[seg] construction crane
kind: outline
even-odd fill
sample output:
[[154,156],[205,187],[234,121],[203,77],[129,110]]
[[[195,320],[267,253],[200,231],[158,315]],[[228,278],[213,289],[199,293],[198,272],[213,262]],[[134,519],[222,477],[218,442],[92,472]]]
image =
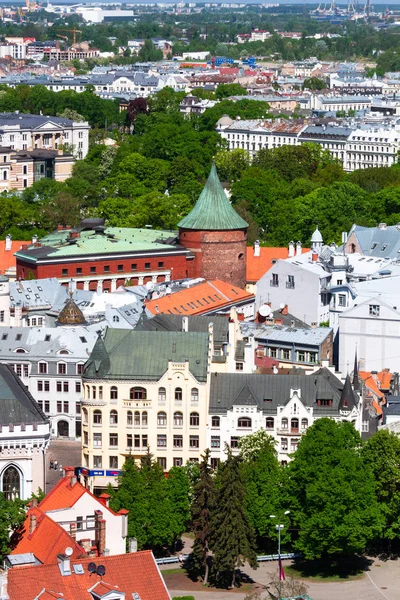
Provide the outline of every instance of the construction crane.
[[56,38],[57,37],[61,38],[67,41],[68,43],[68,38],[69,40],[68,36],[60,35],[61,34],[56,34]]
[[[77,29],[75,27],[72,29],[60,29],[60,31],[71,32],[73,33],[73,44],[75,47],[76,43],[76,33],[82,33],[82,31]],[[58,36],[61,37],[63,36]]]

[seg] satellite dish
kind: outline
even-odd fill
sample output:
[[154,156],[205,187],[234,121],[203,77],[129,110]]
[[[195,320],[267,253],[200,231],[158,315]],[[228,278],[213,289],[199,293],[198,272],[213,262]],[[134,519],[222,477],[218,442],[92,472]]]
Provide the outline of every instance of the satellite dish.
[[106,569],[104,565],[99,565],[97,568],[97,574],[102,577],[103,576],[105,575]]
[[268,304],[264,304],[262,305],[261,305],[258,312],[262,317],[266,317],[270,314],[271,310],[271,308]]
[[65,550],[65,555],[69,557],[70,556],[73,554],[73,549],[71,547],[67,547]]
[[284,309],[285,308],[285,304],[283,303],[280,304],[280,309]]
[[87,567],[89,572],[92,573],[96,572],[96,568],[97,568],[95,563],[94,562],[90,562]]

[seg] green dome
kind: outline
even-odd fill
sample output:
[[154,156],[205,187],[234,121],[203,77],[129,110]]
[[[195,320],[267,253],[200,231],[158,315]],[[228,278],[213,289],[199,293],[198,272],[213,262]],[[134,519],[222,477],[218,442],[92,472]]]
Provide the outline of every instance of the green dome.
[[239,215],[231,205],[220,182],[214,162],[213,164],[208,179],[192,211],[177,224],[179,228],[198,230],[231,230],[244,229],[248,227],[248,223],[243,219]]

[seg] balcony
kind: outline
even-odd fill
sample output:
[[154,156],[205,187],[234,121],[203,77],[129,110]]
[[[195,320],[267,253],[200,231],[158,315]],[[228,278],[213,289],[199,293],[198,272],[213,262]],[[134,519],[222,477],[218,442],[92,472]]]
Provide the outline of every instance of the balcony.
[[293,281],[287,281],[286,284],[286,288],[289,289],[295,289],[295,282]]
[[278,281],[271,279],[270,282],[270,286],[273,287],[279,287],[279,281]]

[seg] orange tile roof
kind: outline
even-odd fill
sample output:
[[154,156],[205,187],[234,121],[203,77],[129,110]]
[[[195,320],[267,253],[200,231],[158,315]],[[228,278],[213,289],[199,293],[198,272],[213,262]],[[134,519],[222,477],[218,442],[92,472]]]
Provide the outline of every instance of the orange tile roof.
[[5,250],[5,244],[6,244],[5,240],[0,240],[0,274],[5,274],[6,271],[12,267],[16,267],[16,258],[14,255],[14,253],[21,249],[21,245],[27,242],[17,241],[12,241],[12,245],[11,250]]
[[378,373],[378,380],[380,383],[380,389],[383,390],[388,390],[390,389],[390,385],[392,378],[392,374],[389,369],[384,369]]
[[212,280],[191,287],[150,301],[146,304],[146,308],[154,314],[178,314],[182,316],[197,315],[207,314],[211,311],[225,308],[230,305],[244,300],[252,300],[254,295],[230,284],[217,280]]
[[[250,246],[247,247],[246,278],[247,283],[256,283],[270,268],[277,260],[288,258],[288,248],[282,247],[260,247],[260,256],[254,256],[254,248]],[[302,253],[308,252],[309,248],[303,248]]]
[[[113,514],[127,514],[128,512],[123,509],[118,513],[114,512],[111,508],[107,507],[105,503],[95,496],[81,484],[77,481],[71,486],[69,477],[63,477],[44,498],[39,505],[40,510],[47,513],[48,512],[70,508],[85,494],[87,494],[93,498],[99,505],[99,510],[107,510]],[[106,494],[105,496],[109,498],[110,496]]]
[[61,509],[70,508],[87,492],[86,488],[77,481],[72,487],[70,483],[70,478],[64,476],[49,493],[44,498],[40,503],[39,507],[43,512],[47,512]]
[[379,390],[378,386],[370,372],[359,371],[359,375],[363,380],[367,388],[374,394],[380,398],[384,398],[384,394]]
[[[93,588],[96,583],[101,583],[101,592],[109,593],[111,588],[115,590],[117,585],[120,591],[124,593],[127,600],[135,592],[139,595],[141,600],[170,600],[170,596],[151,551],[139,551],[139,552],[113,556],[104,556],[100,559],[86,558],[79,561],[73,560],[71,566],[71,575],[62,576],[57,564],[13,568],[8,571],[8,593],[11,600],[32,600],[39,595],[42,590],[60,593],[68,600],[93,600],[89,590]],[[94,561],[97,565],[101,564],[105,566],[106,571],[102,580],[97,574],[89,573],[87,567],[89,562]],[[76,574],[73,568],[73,564],[82,564],[84,574]]]
[[[28,510],[22,530],[14,535],[14,547],[11,554],[19,554],[32,553],[42,564],[47,565],[57,563],[57,555],[64,552],[67,547],[71,547],[73,550],[72,558],[77,559],[86,554],[83,548],[75,542],[75,541],[63,527],[49,517],[37,507],[33,507]],[[36,516],[36,526],[32,534],[29,533],[30,527],[30,519],[31,515]]]

